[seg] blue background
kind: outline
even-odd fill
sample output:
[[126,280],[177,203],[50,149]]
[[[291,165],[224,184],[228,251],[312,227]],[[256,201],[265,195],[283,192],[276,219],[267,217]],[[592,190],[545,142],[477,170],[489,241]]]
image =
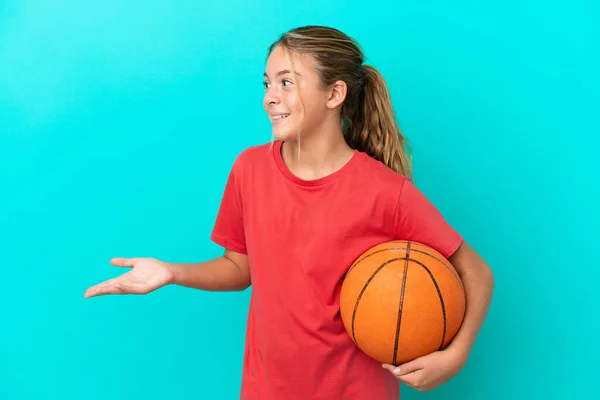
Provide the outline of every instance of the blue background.
[[404,387],[403,399],[593,398],[599,373],[598,310],[598,169],[597,164],[600,102],[599,7],[595,1],[325,1],[287,2],[261,1],[8,1],[0,3],[0,399],[233,399],[238,398],[249,293],[211,293],[171,286],[145,296],[113,296],[83,299],[85,288],[123,272],[107,263],[112,256],[147,256],[175,262],[201,261],[223,254],[208,239],[232,160],[243,148],[271,140],[270,126],[262,108],[262,78],[267,46],[286,30],[304,24],[325,24],[341,29],[361,42],[369,59],[387,78],[401,126],[414,148],[414,166],[418,186],[490,264],[496,274],[496,296],[467,366],[457,377],[432,393],[420,393]]

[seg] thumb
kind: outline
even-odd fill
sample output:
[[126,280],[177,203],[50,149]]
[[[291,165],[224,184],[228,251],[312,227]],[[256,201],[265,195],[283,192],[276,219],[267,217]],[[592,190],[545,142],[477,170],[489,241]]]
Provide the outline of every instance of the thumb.
[[407,375],[408,374],[416,371],[422,368],[421,364],[420,359],[418,359],[402,364],[398,366],[392,371],[394,375],[399,376]]
[[394,373],[394,371],[397,367],[394,365],[386,363],[382,364],[382,367],[387,370],[391,373]]
[[133,258],[126,258],[119,257],[115,258],[112,258],[110,261],[111,264],[118,267],[132,267],[134,266],[137,259]]

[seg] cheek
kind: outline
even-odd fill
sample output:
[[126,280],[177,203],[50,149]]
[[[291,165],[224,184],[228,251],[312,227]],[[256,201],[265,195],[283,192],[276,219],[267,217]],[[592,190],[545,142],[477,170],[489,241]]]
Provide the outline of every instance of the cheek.
[[292,113],[298,114],[298,113],[302,111],[302,105],[299,98],[297,93],[295,91],[291,91],[286,93],[282,96],[283,101],[285,104],[287,109]]
[[[319,93],[305,92],[307,93],[303,93],[303,107],[304,123],[311,126],[316,123],[324,117],[324,113],[325,107],[322,103],[322,99],[319,97]],[[302,107],[299,104],[298,107]]]

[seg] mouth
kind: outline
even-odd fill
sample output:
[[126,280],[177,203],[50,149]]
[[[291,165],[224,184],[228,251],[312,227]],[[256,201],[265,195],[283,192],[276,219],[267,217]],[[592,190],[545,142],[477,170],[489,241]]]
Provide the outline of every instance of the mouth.
[[282,114],[271,114],[271,120],[275,122],[276,121],[281,121],[285,119],[290,116],[290,113],[284,113]]

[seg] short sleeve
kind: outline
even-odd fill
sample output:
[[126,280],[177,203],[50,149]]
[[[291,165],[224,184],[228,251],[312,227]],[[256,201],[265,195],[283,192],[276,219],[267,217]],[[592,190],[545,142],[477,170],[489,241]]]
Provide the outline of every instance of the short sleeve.
[[241,194],[241,168],[238,157],[234,163],[227,180],[221,202],[216,219],[211,236],[211,240],[217,244],[227,249],[247,255],[244,225],[243,210],[243,206]]
[[462,237],[445,219],[441,213],[423,193],[410,181],[407,178],[402,185],[397,205],[395,224],[395,233],[398,240],[409,240],[421,243],[431,247],[440,252],[444,257],[449,258],[456,250],[462,242]]

